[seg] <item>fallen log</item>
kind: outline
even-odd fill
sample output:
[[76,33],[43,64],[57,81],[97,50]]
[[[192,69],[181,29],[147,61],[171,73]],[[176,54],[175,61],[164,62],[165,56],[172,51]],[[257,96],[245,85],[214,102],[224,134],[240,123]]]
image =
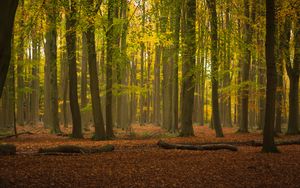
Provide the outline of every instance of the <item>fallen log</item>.
[[89,154],[96,153],[109,152],[114,150],[114,146],[112,145],[107,145],[97,148],[88,148],[71,145],[62,145],[60,146],[59,146],[51,148],[40,148],[38,152],[38,153],[43,154],[50,154],[48,155],[55,154],[53,155],[60,154],[72,154],[76,153],[83,154]]
[[184,143],[180,143],[178,144],[187,145],[202,145],[221,144],[231,145],[238,146],[252,146],[256,144],[257,143],[259,142],[252,140],[250,141],[238,141],[222,142],[201,142],[203,143],[196,142],[190,143],[192,142]]
[[0,140],[9,139],[7,138],[17,137],[21,135],[33,135],[34,133],[27,131],[25,132],[23,132],[16,134],[9,135],[0,137]]
[[0,144],[0,155],[15,155],[16,153],[16,146],[12,144]]
[[[263,145],[263,142],[261,141],[249,140],[251,141],[242,141],[224,142],[212,142],[194,143],[180,143],[178,144],[187,145],[192,145],[196,144],[201,146],[202,145],[209,145],[214,144],[212,145],[219,144],[227,144],[237,146],[248,146],[259,147]],[[300,140],[285,140],[287,141],[281,140],[283,141],[277,141],[274,143],[278,146],[285,145],[300,145]]]
[[216,144],[198,145],[193,145],[177,144],[173,144],[165,142],[159,139],[158,146],[165,149],[173,149],[190,150],[201,150],[199,151],[206,150],[223,150],[238,151],[238,148],[235,146],[228,144]]
[[[277,146],[292,145],[300,145],[300,140],[288,140],[286,141],[275,141],[275,145]],[[252,146],[257,147],[263,146],[263,142],[253,142]]]

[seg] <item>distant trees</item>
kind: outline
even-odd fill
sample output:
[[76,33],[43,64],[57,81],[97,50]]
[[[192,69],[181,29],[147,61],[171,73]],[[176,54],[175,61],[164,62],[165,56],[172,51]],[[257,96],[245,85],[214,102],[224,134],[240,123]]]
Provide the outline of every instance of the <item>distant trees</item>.
[[[282,124],[288,123],[287,134],[299,134],[299,105],[293,105],[299,103],[300,32],[298,7],[293,5],[298,1],[281,1],[276,8],[278,15],[274,18],[273,3],[265,3],[261,0],[226,1],[222,2],[214,0],[201,1],[189,0],[144,1],[138,2],[122,0],[97,1],[91,0],[84,0],[79,3],[75,0],[61,1],[54,0],[38,1],[20,0],[13,42],[16,52],[11,56],[15,59],[16,71],[12,66],[10,74],[16,75],[16,84],[9,77],[1,104],[1,118],[13,111],[13,99],[9,99],[9,94],[16,85],[17,116],[18,124],[38,123],[39,119],[43,121],[45,128],[51,128],[53,133],[60,133],[60,122],[66,126],[71,122],[69,106],[71,110],[74,137],[81,138],[83,133],[82,124],[88,131],[88,124],[95,125],[95,140],[102,140],[114,137],[114,128],[130,129],[130,124],[135,123],[142,125],[155,124],[172,133],[179,133],[183,136],[193,136],[193,124],[209,124],[215,129],[217,138],[223,136],[222,126],[239,128],[239,132],[247,132],[256,129],[265,129],[264,134],[269,147],[272,143],[271,124],[276,124],[276,132],[280,133],[283,128]],[[1,38],[0,90],[2,94],[10,57],[10,45],[13,17],[14,13],[3,7],[16,8],[18,1],[8,1],[2,0],[0,10],[1,14],[0,21],[6,26],[0,28]],[[42,7],[46,9],[36,16],[33,12]],[[267,6],[267,28],[259,27],[265,23]],[[276,91],[273,80],[278,78],[278,86]],[[276,116],[271,115],[276,108]]]

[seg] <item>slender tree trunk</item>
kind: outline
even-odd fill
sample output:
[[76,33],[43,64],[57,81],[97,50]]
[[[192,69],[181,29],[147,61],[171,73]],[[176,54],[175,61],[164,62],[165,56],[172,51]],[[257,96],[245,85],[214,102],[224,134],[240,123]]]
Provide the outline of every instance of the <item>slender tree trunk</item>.
[[[155,54],[154,73],[154,92],[153,90],[154,98],[154,102],[153,100],[154,105],[153,109],[154,111],[154,124],[157,125],[161,125],[161,100],[160,102],[161,97],[160,93],[162,92],[160,91],[161,85],[160,75],[161,69],[160,70],[161,63],[161,46],[158,44],[156,44],[155,47]],[[156,21],[156,32],[158,35],[160,31],[159,22],[159,13],[158,2],[156,2],[155,5],[155,17],[157,18]]]
[[95,29],[93,24],[91,24],[86,32],[88,51],[88,60],[90,79],[90,85],[91,95],[93,114],[93,118],[95,126],[95,130],[94,139],[97,140],[105,140],[106,138],[103,117],[101,107],[101,103],[99,94],[100,92],[98,82],[99,84],[98,78],[96,60],[95,38]]
[[196,0],[186,0],[186,10],[185,12],[186,16],[184,22],[183,51],[183,70],[182,78],[183,76],[182,87],[183,94],[182,97],[182,103],[181,122],[182,126],[180,136],[193,136],[194,132],[192,122],[192,115],[194,103],[194,95],[195,87],[194,83],[195,79],[194,70],[195,66],[196,44],[196,32],[195,28],[196,14]]
[[172,75],[171,79],[172,83],[172,116],[172,123],[171,132],[177,132],[178,130],[178,104],[179,106],[178,97],[178,89],[179,91],[178,84],[178,78],[179,64],[178,66],[179,58],[179,45],[180,29],[181,9],[181,4],[182,4],[180,0],[175,0],[173,10],[173,18],[172,22],[173,28],[173,38],[174,42],[173,47],[173,56],[174,62],[172,71]]
[[[127,26],[128,22],[127,17],[127,8],[128,8],[126,0],[122,0],[121,3],[121,16],[124,22],[122,29],[121,44],[121,56],[123,61],[122,62],[120,71],[120,75],[122,88],[126,88],[128,85],[128,77],[127,72],[129,64],[128,60],[127,59],[127,41],[126,43],[127,37]],[[118,112],[122,114],[119,115],[120,121],[120,127],[123,129],[127,129],[129,125],[129,120],[128,95],[123,91],[126,89],[122,89],[122,93],[120,97],[121,99],[120,103],[122,104],[117,107],[121,110]]]
[[274,142],[274,134],[275,112],[276,90],[276,81],[277,77],[275,59],[275,0],[266,0],[266,42],[265,46],[266,54],[267,76],[266,102],[266,110],[265,121],[263,132],[263,145],[262,152],[277,152],[276,146]]
[[32,49],[32,59],[33,63],[32,72],[33,78],[31,82],[31,86],[33,89],[32,93],[30,95],[30,113],[31,115],[30,119],[32,124],[35,124],[39,122],[39,89],[40,91],[39,84],[39,70],[40,52],[40,42],[38,38],[34,38],[32,41],[33,48]]
[[66,19],[66,38],[67,52],[67,56],[69,68],[69,80],[70,92],[69,90],[70,105],[72,117],[72,124],[73,122],[72,131],[72,137],[77,138],[83,138],[81,124],[81,117],[79,105],[78,101],[77,86],[77,78],[76,57],[76,6],[76,2],[73,0],[67,8]]
[[241,98],[242,105],[241,124],[239,130],[239,132],[246,133],[248,132],[248,124],[249,100],[249,83],[248,85],[249,79],[250,69],[251,57],[250,44],[251,46],[252,37],[250,25],[250,5],[249,0],[244,0],[244,15],[247,20],[245,21],[244,32],[244,38],[246,45],[244,53],[244,61],[242,67],[242,81],[245,85],[242,89],[242,100]]
[[[130,123],[136,123],[136,108],[137,110],[136,96],[135,92],[132,92],[131,95],[131,99],[130,116]],[[131,84],[130,82],[131,87],[137,86],[136,75],[136,62],[133,54],[132,60],[133,59],[131,67]]]
[[113,84],[113,74],[112,70],[113,66],[113,56],[114,48],[113,44],[114,36],[114,28],[113,24],[114,10],[114,0],[109,0],[108,3],[108,21],[107,42],[107,51],[106,80],[107,81],[106,88],[106,133],[108,138],[110,138],[114,137],[113,130],[112,104],[113,102],[112,98],[113,98],[112,94]]
[[25,70],[24,65],[24,31],[23,33],[24,25],[24,2],[25,1],[21,0],[19,4],[20,11],[18,11],[17,17],[19,17],[18,22],[19,35],[16,36],[19,36],[15,39],[17,39],[16,51],[17,53],[17,124],[24,126],[25,120],[25,92],[24,74]]
[[[280,133],[282,132],[281,128],[282,120],[283,98],[283,78],[284,74],[283,67],[284,63],[282,50],[284,49],[284,46],[282,46],[284,42],[284,32],[279,30],[281,29],[278,18],[277,20],[276,18],[276,30],[275,28],[276,36],[276,62],[278,71],[277,82],[276,101],[276,112],[275,127],[275,131],[276,133]],[[279,4],[280,2],[277,3],[280,5],[276,8],[281,8],[281,4]]]
[[[230,12],[229,5],[229,0],[226,1],[227,5],[225,12],[225,16],[226,28],[227,31],[226,36],[226,46],[225,51],[226,55],[226,59],[224,68],[226,72],[224,76],[224,87],[230,87],[231,77],[230,73],[231,61],[231,32],[232,32],[230,16],[229,17]],[[224,125],[227,127],[232,127],[231,102],[231,92],[229,92],[226,96],[224,109],[225,117]]]
[[[88,51],[87,40],[85,32],[82,32],[82,51],[81,70],[81,91],[80,95],[81,99],[81,109],[83,109],[88,105],[87,92],[87,83],[88,85],[87,76]],[[82,124],[86,131],[87,129],[88,131],[88,121],[89,123],[88,114],[90,113],[84,110],[82,112]]]
[[217,17],[216,6],[216,2],[215,0],[209,1],[211,0],[207,0],[208,7],[210,12],[211,19],[210,24],[211,22],[211,57],[212,77],[211,75],[212,83],[212,110],[213,124],[216,132],[216,136],[219,137],[224,137],[221,125],[219,112],[218,91],[218,34]]
[[[141,76],[140,86],[143,90],[144,86],[144,77],[145,57],[145,45],[143,41],[142,41],[140,45],[141,47],[140,58],[141,56],[141,68],[140,72]],[[145,101],[144,97],[144,93],[142,92],[141,91],[140,98],[140,103],[139,101],[140,109],[140,125],[144,125],[145,123],[145,117],[146,115],[144,109]],[[142,35],[146,34],[145,33],[145,15],[146,17],[145,8],[145,1],[142,1]]]
[[160,95],[160,64],[161,54],[161,50],[159,45],[158,44],[155,48],[155,57],[154,74],[154,110],[154,124],[159,125],[161,124],[161,114]]
[[46,92],[50,92],[50,114],[49,119],[51,130],[51,132],[55,134],[60,132],[58,113],[58,99],[57,78],[57,47],[56,43],[57,37],[56,24],[57,10],[56,12],[57,6],[57,0],[49,0],[47,3],[47,11],[48,13],[46,19],[47,23],[46,42],[45,47],[46,63],[49,67],[50,73],[50,91],[48,90],[44,91]]

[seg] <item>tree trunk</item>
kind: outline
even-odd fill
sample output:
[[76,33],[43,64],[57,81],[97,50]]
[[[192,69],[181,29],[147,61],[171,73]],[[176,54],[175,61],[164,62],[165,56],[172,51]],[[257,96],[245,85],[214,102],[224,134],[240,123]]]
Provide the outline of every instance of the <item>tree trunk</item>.
[[[81,70],[81,91],[80,95],[81,99],[81,109],[83,109],[88,105],[87,92],[87,83],[88,85],[87,76],[88,51],[87,40],[85,32],[82,32],[82,51]],[[85,110],[82,110],[82,119],[81,117],[82,122],[82,126],[87,130],[88,130],[88,126],[89,120],[88,115],[90,113]]]
[[66,12],[66,38],[67,52],[67,56],[69,68],[69,80],[70,92],[69,90],[70,105],[72,117],[72,124],[73,122],[72,131],[72,137],[75,138],[83,138],[81,124],[81,117],[78,100],[77,87],[77,78],[76,57],[76,7],[76,3],[75,0],[71,1],[70,5],[66,7],[67,11]]
[[17,53],[17,103],[17,124],[24,126],[25,122],[25,93],[24,72],[25,72],[24,65],[24,38],[25,38],[23,30],[24,28],[24,2],[25,1],[21,0],[19,4],[20,11],[17,12],[17,17],[19,17],[18,22],[18,27],[19,31],[16,39],[17,39],[16,51]]
[[182,92],[183,90],[182,101],[181,124],[182,124],[180,136],[193,136],[194,132],[192,122],[192,115],[194,103],[194,98],[195,84],[194,86],[195,79],[194,70],[195,66],[196,44],[196,33],[195,29],[196,13],[196,1],[192,0],[187,0],[186,3],[186,12],[185,10],[186,16],[184,22],[184,26],[183,47],[184,45],[183,52],[183,64],[182,75],[183,79],[182,84]]
[[[101,103],[99,94],[100,92],[99,90],[97,69],[96,60],[95,38],[95,29],[93,23],[90,23],[88,30],[86,32],[88,51],[88,62],[89,66],[90,82],[91,97],[92,101],[93,117],[95,126],[95,130],[94,139],[97,140],[105,140],[106,138],[104,124],[101,107]],[[89,1],[92,2],[94,1]]]
[[127,88],[128,84],[128,77],[127,72],[129,64],[127,56],[127,41],[126,43],[127,37],[127,26],[128,22],[127,17],[127,8],[128,8],[126,0],[122,0],[121,3],[121,16],[124,22],[122,26],[121,47],[121,51],[122,63],[120,69],[120,76],[121,82],[120,80],[121,88],[120,105],[118,106],[119,112],[118,111],[119,117],[119,124],[122,129],[127,129],[129,125],[129,119],[128,96],[126,92],[124,92],[125,88]]
[[242,106],[241,123],[240,127],[239,132],[246,133],[248,132],[248,121],[249,101],[249,83],[248,85],[249,80],[250,68],[251,58],[251,54],[250,47],[252,39],[252,35],[250,25],[250,5],[249,0],[244,0],[244,15],[247,20],[245,20],[244,31],[244,37],[246,47],[244,47],[244,61],[242,67],[242,82],[245,86],[242,89],[242,100],[241,98]]
[[[290,61],[287,60],[286,65],[287,70],[290,82],[289,103],[289,114],[288,127],[287,134],[293,135],[294,134],[299,134],[299,92],[299,85],[300,63],[300,17],[299,19],[300,13],[296,13],[298,17],[295,23],[295,30],[294,41],[295,39],[294,46],[294,50],[295,54],[294,55],[293,66],[292,66]],[[286,53],[286,58],[290,58],[289,53]],[[288,45],[285,51],[287,52],[289,50]],[[290,29],[286,28],[288,29],[284,32],[290,32]],[[285,34],[288,36],[289,38],[289,34]],[[289,40],[286,41],[289,42]]]
[[[225,11],[225,15],[226,29],[227,30],[226,37],[226,49],[225,47],[226,58],[224,66],[225,71],[224,80],[224,86],[222,87],[230,87],[231,78],[230,74],[231,62],[231,34],[232,30],[231,25],[229,5],[229,0],[227,0],[226,3],[227,3],[227,7]],[[230,90],[228,94],[226,94],[224,110],[224,126],[228,127],[232,127],[231,105],[231,93]]]
[[182,5],[181,1],[177,0],[176,1],[172,3],[174,4],[173,11],[172,15],[173,15],[172,19],[173,35],[173,42],[174,40],[173,49],[173,57],[174,61],[172,71],[172,77],[170,78],[172,83],[172,117],[171,132],[177,132],[178,130],[178,89],[178,78],[179,64],[178,66],[179,58],[179,45],[180,29],[181,9],[181,5]]
[[107,32],[107,50],[106,79],[107,82],[106,87],[106,133],[108,138],[110,138],[114,137],[113,130],[113,119],[112,115],[113,111],[112,110],[113,98],[112,94],[113,84],[113,71],[112,73],[113,65],[113,61],[114,45],[113,47],[114,39],[114,28],[113,24],[114,10],[114,0],[109,0],[108,3],[108,26],[109,30]]
[[221,125],[219,112],[218,91],[218,34],[217,17],[216,6],[216,2],[215,0],[209,1],[211,0],[207,0],[208,7],[210,12],[211,20],[210,19],[211,29],[211,35],[210,33],[211,39],[211,57],[212,77],[211,75],[212,83],[212,110],[213,124],[216,132],[216,136],[219,137],[224,137]]
[[31,82],[31,86],[33,90],[30,96],[30,110],[31,118],[30,116],[31,122],[34,125],[39,122],[39,93],[40,88],[39,83],[40,82],[39,75],[39,71],[40,53],[40,42],[38,38],[36,38],[32,40],[33,45],[32,54],[32,59],[33,63],[32,72],[33,78]]
[[0,98],[2,97],[3,87],[4,89],[5,82],[7,75],[11,58],[11,44],[14,21],[16,11],[18,4],[18,0],[1,0],[0,3],[0,21],[1,25],[0,30],[0,78]]
[[49,119],[51,130],[52,133],[56,134],[61,132],[60,129],[59,125],[58,110],[58,101],[57,80],[57,47],[56,42],[57,38],[56,25],[57,10],[56,12],[57,6],[57,0],[49,0],[47,3],[47,11],[48,13],[46,19],[47,23],[46,40],[45,49],[46,63],[49,67],[50,73],[50,92],[49,90],[45,90],[45,92],[49,92],[50,94],[50,114]]
[[277,77],[275,59],[275,0],[266,0],[266,42],[265,46],[266,54],[267,76],[266,102],[266,110],[265,121],[263,132],[263,145],[262,152],[277,152],[276,146],[274,142],[274,134],[275,112],[276,90],[276,81]]

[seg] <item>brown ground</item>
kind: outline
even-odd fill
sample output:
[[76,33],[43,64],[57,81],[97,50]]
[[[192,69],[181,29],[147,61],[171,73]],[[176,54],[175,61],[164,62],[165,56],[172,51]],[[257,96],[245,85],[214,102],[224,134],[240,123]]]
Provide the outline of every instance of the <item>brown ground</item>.
[[[188,138],[179,138],[165,132],[159,128],[150,125],[142,127],[134,126],[132,132],[117,131],[118,139],[110,141],[100,141],[96,142],[89,139],[79,140],[50,135],[39,127],[25,128],[35,133],[34,135],[23,135],[16,139],[12,138],[0,141],[0,142],[13,143],[17,145],[18,154],[14,156],[0,156],[0,187],[300,187],[300,145],[283,146],[279,147],[281,154],[265,154],[260,152],[261,147],[239,146],[239,152],[221,151],[198,151],[166,150],[158,148],[155,143],[160,139],[174,143],[200,143],[207,142],[261,140],[261,133],[241,134],[235,134],[235,129],[225,129],[225,138],[215,139],[213,131],[206,127],[195,127],[196,137]],[[41,155],[37,154],[37,150],[41,147],[49,147],[64,144],[72,144],[82,146],[101,146],[109,143],[115,145],[116,150],[110,153],[94,154],[78,154],[57,156]],[[280,136],[279,140],[300,139],[300,136]]]

